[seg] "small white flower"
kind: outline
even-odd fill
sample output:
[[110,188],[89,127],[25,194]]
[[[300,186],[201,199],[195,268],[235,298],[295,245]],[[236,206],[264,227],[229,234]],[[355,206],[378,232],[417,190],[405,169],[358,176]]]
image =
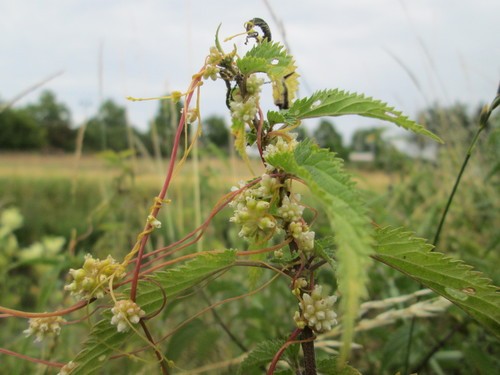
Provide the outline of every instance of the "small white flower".
[[149,215],[147,219],[147,221],[152,227],[157,229],[161,228],[161,224],[162,225],[160,221],[152,215]]
[[60,334],[61,328],[60,324],[66,321],[59,316],[52,316],[54,317],[33,318],[29,320],[29,328],[23,331],[26,337],[35,336],[35,342],[40,342],[48,335],[53,335],[57,336]]
[[298,237],[296,241],[299,249],[305,252],[309,252],[313,250],[314,250],[314,246],[315,232],[313,231],[305,231],[307,232],[302,232]]
[[303,293],[302,299],[299,303],[300,308],[300,312],[295,312],[294,319],[298,327],[302,329],[306,325],[313,329],[315,331],[319,333],[325,332],[331,330],[333,326],[338,323],[336,319],[337,315],[333,310],[333,306],[338,297],[334,296],[322,297],[322,287],[317,284],[311,294]]
[[111,324],[117,326],[117,332],[126,332],[130,329],[129,324],[137,324],[140,320],[145,314],[145,313],[136,303],[131,300],[121,300],[116,302],[115,306],[111,310],[113,316],[111,320]]
[[62,367],[60,371],[57,375],[67,375],[71,374],[73,370],[77,367],[77,363],[71,361],[66,364],[66,365]]
[[295,138],[296,138],[296,133],[290,133],[291,139],[288,140],[283,137],[277,137],[276,143],[267,145],[263,152],[263,158],[267,158],[276,154],[292,152],[296,147],[298,143]]
[[293,198],[296,201],[292,201],[288,196],[283,197],[281,206],[278,210],[278,214],[287,222],[295,221],[299,221],[302,217],[303,212],[305,207],[296,203],[300,198],[299,194],[294,194]]
[[71,283],[66,285],[63,289],[70,291],[72,295],[78,296],[82,299],[89,299],[94,297],[99,298],[104,296],[107,286],[107,282],[112,275],[117,279],[124,277],[125,273],[124,267],[110,256],[103,260],[95,259],[89,254],[86,254],[82,268],[78,269],[70,269],[69,273],[73,280]]
[[252,121],[255,117],[258,111],[258,102],[257,97],[251,96],[244,102],[240,102],[232,101],[230,104],[232,115],[233,118],[241,121],[245,123]]

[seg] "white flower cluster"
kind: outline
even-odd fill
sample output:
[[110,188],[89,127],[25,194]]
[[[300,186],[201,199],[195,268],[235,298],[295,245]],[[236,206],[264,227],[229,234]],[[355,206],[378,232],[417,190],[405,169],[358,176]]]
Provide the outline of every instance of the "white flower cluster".
[[[260,239],[268,237],[273,232],[276,227],[276,219],[269,213],[270,203],[276,191],[278,191],[280,185],[277,179],[265,174],[262,177],[260,183],[251,188],[245,190],[236,197],[229,205],[235,208],[234,214],[229,220],[242,226],[238,236],[248,239]],[[245,185],[241,183],[239,187],[233,187],[233,191],[241,188]]]
[[[269,157],[277,154],[291,152],[295,149],[298,143],[297,139],[296,141],[297,133],[289,133],[290,140],[283,137],[276,137],[276,142],[268,144],[265,148],[263,152],[263,156],[265,159]],[[274,167],[268,165],[268,169],[274,169]]]
[[249,97],[245,102],[241,101],[231,101],[230,106],[231,112],[233,119],[241,120],[244,123],[248,123],[254,119],[258,111],[258,101],[256,97]]
[[308,225],[302,221],[294,221],[289,224],[288,229],[289,232],[295,240],[296,243],[299,249],[305,252],[311,252],[314,248],[315,231],[310,231]]
[[337,297],[335,296],[322,297],[322,287],[317,284],[311,294],[303,293],[299,303],[300,311],[295,311],[294,319],[298,327],[302,329],[306,326],[308,326],[316,332],[321,333],[329,331],[337,323],[336,319],[337,315],[333,310],[333,306],[336,301]]
[[129,329],[129,323],[137,324],[140,320],[145,314],[145,313],[136,303],[131,300],[121,300],[116,302],[115,306],[111,310],[113,316],[111,320],[111,324],[117,326],[117,332],[127,332]]
[[[235,210],[233,215],[229,220],[242,226],[238,236],[248,239],[262,239],[267,238],[278,230],[286,229],[289,236],[292,236],[299,250],[308,253],[314,249],[315,232],[309,230],[309,228],[302,218],[304,207],[299,204],[301,198],[299,194],[294,194],[286,195],[282,198],[280,206],[271,213],[271,202],[278,197],[280,188],[284,186],[277,178],[264,174],[260,182],[251,188],[243,190],[230,204]],[[241,189],[245,185],[240,182],[240,186],[231,188],[234,191]],[[283,253],[277,252],[276,257],[282,257]]]
[[29,320],[29,328],[23,331],[26,337],[35,336],[35,342],[40,342],[48,335],[52,335],[59,336],[61,328],[60,324],[66,321],[59,316],[52,316],[54,317],[33,318]]
[[215,81],[218,77],[218,74],[220,70],[217,65],[221,62],[224,56],[215,46],[210,48],[210,53],[206,60],[207,64],[203,72],[203,78],[206,79],[210,78]]
[[283,197],[281,207],[278,208],[278,213],[285,221],[290,222],[301,220],[304,209],[304,206],[302,206],[297,203],[300,199],[300,194],[293,194],[291,199],[287,196]]
[[70,291],[72,295],[78,296],[82,299],[89,299],[94,297],[99,298],[104,296],[108,281],[113,275],[117,280],[125,276],[125,269],[121,264],[117,262],[109,255],[105,260],[94,259],[90,254],[87,254],[82,268],[78,269],[70,269],[69,273],[74,280],[63,289]]
[[248,123],[254,119],[258,111],[261,87],[265,80],[258,78],[255,74],[249,77],[246,81],[246,97],[243,98],[239,89],[237,87],[232,94],[232,100],[230,103],[230,108],[233,120]]

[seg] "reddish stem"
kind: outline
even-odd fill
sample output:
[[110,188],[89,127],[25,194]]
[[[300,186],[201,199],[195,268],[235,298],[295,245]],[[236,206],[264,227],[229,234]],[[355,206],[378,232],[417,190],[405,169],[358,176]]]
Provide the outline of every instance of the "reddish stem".
[[47,317],[62,316],[78,310],[87,305],[95,301],[95,298],[90,300],[81,301],[72,306],[65,309],[52,312],[38,313],[21,311],[19,310],[9,309],[4,307],[0,307],[0,312],[3,313],[4,317],[8,317],[12,316],[22,318],[40,318]]
[[276,368],[277,364],[281,357],[284,352],[289,345],[293,344],[296,337],[303,331],[298,328],[296,328],[292,333],[289,338],[284,344],[278,351],[273,358],[273,359],[266,374],[267,375],[273,375]]
[[[201,80],[201,75],[197,74],[193,79],[189,88],[184,108],[179,123],[175,137],[172,150],[167,173],[163,186],[158,196],[158,200],[162,201],[164,200],[172,178],[180,140],[186,123],[186,117],[191,100],[194,94],[195,88]],[[145,246],[149,238],[149,233],[151,228],[151,224],[147,223],[143,232],[145,233],[140,242],[134,274],[131,286],[130,299],[135,302],[136,299],[137,288],[141,264],[144,252]],[[151,214],[155,219],[161,207],[160,205],[155,205],[151,213]]]
[[0,348],[0,353],[12,356],[25,360],[35,363],[42,364],[49,366],[58,368],[62,368],[65,364],[63,363],[48,361],[32,357],[18,353],[9,350],[4,348]]

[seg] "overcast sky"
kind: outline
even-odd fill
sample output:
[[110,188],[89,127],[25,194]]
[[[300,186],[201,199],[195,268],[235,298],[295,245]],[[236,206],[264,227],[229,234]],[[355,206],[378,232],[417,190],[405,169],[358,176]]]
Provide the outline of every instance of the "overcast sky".
[[[185,91],[193,73],[200,68],[213,42],[215,30],[221,22],[221,36],[225,37],[242,31],[244,22],[254,17],[260,17],[269,22],[275,40],[283,41],[283,36],[265,1],[236,0],[1,0],[0,8],[0,98],[8,100],[53,73],[63,70],[63,74],[44,86],[56,93],[58,99],[70,106],[75,124],[94,114],[99,104],[98,57],[102,46],[103,96],[126,106],[131,123],[144,130],[158,107],[158,102],[126,102],[125,96],[145,97],[156,96],[171,90]],[[282,22],[288,43],[303,78],[300,94],[304,96],[322,88],[337,88],[364,93],[385,101],[412,116],[419,109],[436,101],[444,105],[460,101],[475,104],[492,100],[500,79],[500,1],[496,0],[268,0],[278,20]],[[226,115],[224,83],[209,81],[202,87],[202,116],[214,114]],[[348,138],[356,126],[377,123],[352,117],[341,121],[333,119]],[[21,100],[20,105],[38,99],[39,89]],[[233,42],[226,43],[226,50],[230,50]]]

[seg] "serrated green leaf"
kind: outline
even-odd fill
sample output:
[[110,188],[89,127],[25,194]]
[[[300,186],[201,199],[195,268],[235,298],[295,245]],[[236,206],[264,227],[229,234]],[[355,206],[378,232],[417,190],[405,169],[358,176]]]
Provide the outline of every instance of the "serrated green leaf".
[[362,94],[352,93],[337,89],[325,90],[315,92],[311,96],[295,101],[287,112],[292,116],[298,119],[302,119],[329,116],[356,115],[384,120],[392,123],[418,134],[424,135],[440,143],[444,143],[439,137],[423,127],[423,126],[409,119],[400,112],[389,106],[381,101],[366,97]]
[[154,312],[160,307],[163,302],[164,297],[159,288],[162,288],[167,300],[196,285],[205,279],[231,266],[234,262],[236,258],[236,251],[228,250],[223,252],[214,254],[203,254],[193,259],[178,267],[164,271],[156,272],[152,278],[153,282],[143,282],[139,283],[137,298],[137,303],[148,314]]
[[[137,304],[148,314],[155,312],[161,307],[165,295],[167,300],[192,287],[208,277],[231,266],[234,262],[236,257],[236,251],[229,251],[213,254],[203,254],[184,264],[172,269],[155,273],[151,278],[155,282],[139,282],[137,297]],[[101,369],[108,357],[130,339],[132,332],[121,333],[117,331],[116,326],[110,324],[111,314],[108,312],[103,315],[108,319],[101,320],[93,327],[89,336],[82,349],[73,361],[79,365],[71,374],[90,375]]]
[[350,366],[344,365],[340,370],[338,366],[338,361],[336,357],[332,357],[327,359],[318,361],[317,366],[317,371],[324,375],[361,375],[360,371]]
[[[245,375],[257,370],[262,366],[267,366],[273,359],[276,354],[285,343],[285,340],[270,340],[259,343],[249,354],[241,364],[238,370],[238,375]],[[292,344],[284,352],[281,359],[294,361],[293,360],[298,354],[299,344]]]
[[316,254],[328,262],[332,268],[332,269],[336,270],[337,265],[333,257],[334,255],[334,250],[335,238],[332,236],[328,236],[315,241],[314,250]]
[[283,45],[276,42],[263,41],[263,43],[257,44],[241,58],[237,60],[237,65],[242,73],[248,75],[253,73],[262,72],[275,77],[284,76],[293,63],[293,58],[289,55],[287,53]]
[[400,228],[396,229],[390,227],[377,230],[376,237],[376,254],[372,257],[406,274],[450,301],[462,309],[486,328],[500,338],[500,288],[491,284],[491,280],[462,261],[454,259],[439,252],[431,251],[432,246],[422,239],[413,237],[412,233],[407,232]]
[[118,332],[115,326],[110,323],[111,316],[109,319],[105,319],[100,321],[94,325],[86,342],[84,343],[83,348],[72,361],[78,366],[70,373],[73,375],[89,375],[97,373],[105,364],[109,356],[120,348],[132,336],[132,332]]
[[273,97],[275,104],[281,108],[287,103],[291,102],[295,98],[298,87],[298,79],[299,75],[295,72],[296,68],[294,60],[292,56],[288,54],[284,46],[276,42],[269,41],[265,41],[254,46],[251,50],[247,52],[243,58],[238,59],[236,63],[241,73],[247,75],[259,72],[267,74],[271,80],[273,89]]
[[344,170],[342,159],[336,158],[335,154],[325,149],[320,149],[308,141],[300,142],[293,153],[281,153],[268,156],[266,160],[270,164],[296,176],[303,180],[314,194],[321,202],[328,216],[335,235],[335,241],[337,245],[337,277],[340,291],[342,295],[341,306],[343,314],[343,346],[341,352],[342,361],[346,359],[353,337],[353,329],[361,298],[366,295],[367,269],[371,262],[369,256],[372,252],[372,229],[361,198],[349,176]]
[[274,111],[268,111],[267,114],[267,119],[269,123],[270,126],[275,125],[273,124],[283,123],[287,120],[285,118],[281,113]]

